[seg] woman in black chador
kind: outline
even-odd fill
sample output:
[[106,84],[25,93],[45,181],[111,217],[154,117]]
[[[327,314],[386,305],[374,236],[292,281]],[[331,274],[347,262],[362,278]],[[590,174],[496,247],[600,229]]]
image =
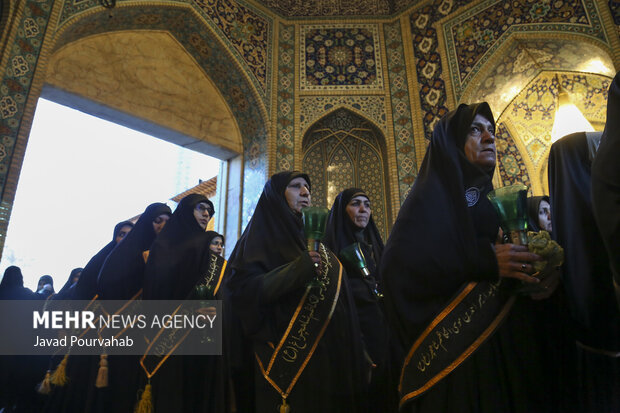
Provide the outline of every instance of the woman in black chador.
[[[171,209],[163,203],[153,203],[146,208],[132,229],[110,253],[103,264],[98,277],[97,292],[100,300],[130,300],[142,289],[146,259],[145,251],[148,251],[156,236],[160,232],[171,215]],[[107,358],[108,366],[108,385],[97,389],[98,395],[96,399],[99,411],[122,412],[130,412],[135,404],[136,394],[141,376],[141,370],[138,363],[140,358],[136,356],[113,356]]]
[[[95,383],[98,370],[99,356],[67,356],[59,364],[53,356],[50,370],[66,368],[67,381],[65,385],[54,387],[46,404],[45,412],[79,413],[92,412],[90,406],[96,405],[95,398],[96,394]],[[106,258],[122,239],[130,232],[134,225],[131,221],[123,221],[115,225],[112,240],[90,259],[84,268],[76,284],[71,287],[66,295],[65,299],[90,301],[97,295],[97,281],[100,270]]]
[[54,295],[51,299],[56,300],[61,300],[70,299],[72,290],[71,289],[77,282],[84,268],[79,267],[72,269],[68,278],[68,279],[59,292]]
[[[368,411],[383,412],[387,411],[390,388],[388,378],[388,331],[380,301],[380,279],[378,270],[384,246],[380,235],[372,217],[370,201],[367,194],[360,188],[349,188],[340,193],[335,199],[328,219],[325,237],[325,243],[340,259],[346,271],[348,281],[356,306],[366,350],[373,364],[372,374],[368,394]],[[365,275],[359,267],[348,261],[341,255],[341,251],[357,242],[364,256],[369,274]]]
[[[291,412],[360,412],[362,390],[366,380],[362,344],[356,310],[344,274],[336,257],[321,244],[318,251],[307,251],[300,211],[311,204],[309,177],[305,174],[297,172],[282,172],[272,176],[265,186],[252,217],[230,258],[230,273],[227,279],[229,305],[240,319],[245,337],[236,339],[248,341],[254,357],[245,359],[249,374],[254,369],[255,412],[286,411],[289,407]],[[245,394],[236,394],[237,400],[249,397]],[[234,348],[244,347],[232,344]]]
[[[152,244],[146,265],[143,294],[145,300],[177,300],[194,299],[193,294],[196,285],[204,281],[203,277],[207,274],[211,257],[206,229],[208,222],[215,213],[213,205],[204,195],[190,194],[182,199],[168,222]],[[171,355],[151,378],[153,407],[154,412],[213,413],[225,411],[226,387],[222,356],[177,356]]]
[[581,132],[565,136],[552,145],[549,156],[549,181],[554,231],[553,236],[565,250],[565,259],[562,269],[562,279],[570,312],[577,335],[577,346],[580,412],[591,412],[604,413],[620,411],[620,313],[614,297],[612,269],[602,236],[596,224],[592,206],[590,170],[596,144],[590,138],[597,136]]
[[112,252],[107,257],[99,273],[97,291],[101,299],[110,300],[127,300],[131,298],[142,288],[146,258],[144,252],[149,250],[156,236],[162,229],[172,213],[170,207],[162,203],[153,203],[147,207],[132,229]]
[[511,292],[519,281],[538,283],[533,274],[532,262],[541,258],[527,251],[527,247],[510,244],[495,244],[498,234],[498,218],[486,195],[491,190],[496,158],[495,145],[495,123],[488,103],[463,105],[440,120],[436,126],[418,177],[401,209],[383,254],[381,268],[388,317],[403,350],[403,366],[400,391],[401,411],[438,413],[445,412],[551,412],[546,383],[539,383],[537,357],[545,356],[528,351],[529,326],[537,320],[511,321],[509,310],[513,300]]

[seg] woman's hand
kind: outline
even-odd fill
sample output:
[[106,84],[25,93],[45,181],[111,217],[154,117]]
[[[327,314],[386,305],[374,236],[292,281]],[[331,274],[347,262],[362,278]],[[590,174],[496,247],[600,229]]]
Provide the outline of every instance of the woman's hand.
[[533,300],[540,300],[545,299],[551,296],[558,286],[560,282],[561,269],[557,267],[539,283],[541,288],[539,292],[531,293],[530,296]]
[[531,263],[542,259],[539,255],[529,252],[526,246],[511,244],[495,244],[495,251],[498,264],[500,277],[515,278],[527,283],[538,283],[541,281],[537,278],[530,275],[535,271]]
[[308,253],[314,264],[317,275],[320,275],[321,261],[321,257],[318,251],[308,251]]

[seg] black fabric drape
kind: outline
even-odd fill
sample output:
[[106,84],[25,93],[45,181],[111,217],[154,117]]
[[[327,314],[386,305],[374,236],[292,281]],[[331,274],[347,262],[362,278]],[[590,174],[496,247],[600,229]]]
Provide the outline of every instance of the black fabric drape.
[[620,72],[618,72],[611,83],[608,96],[606,125],[599,145],[599,149],[592,164],[592,191],[594,215],[602,238],[607,250],[616,282],[617,303],[620,307],[620,163]]
[[112,300],[128,300],[142,288],[145,264],[143,252],[149,249],[156,236],[153,226],[153,220],[163,214],[171,215],[171,209],[163,203],[153,203],[147,207],[132,229],[110,253],[103,264],[98,277],[97,291],[101,299]]
[[[472,281],[493,281],[498,279],[499,271],[493,247],[498,231],[498,218],[486,195],[492,188],[492,176],[468,161],[462,149],[476,113],[481,114],[493,124],[493,117],[488,104],[482,103],[471,105],[463,104],[440,120],[436,126],[417,179],[401,209],[385,248],[381,267],[388,318],[400,341],[401,348],[400,369],[405,354],[422,331],[463,285]],[[419,397],[407,403],[401,410],[413,412],[547,412],[552,411],[550,392],[545,382],[539,358],[545,356],[536,350],[532,351],[531,340],[536,333],[532,329],[535,319],[530,312],[524,312],[515,317],[514,309],[504,321],[503,325],[467,359],[448,375]],[[527,307],[527,298],[519,298],[514,308]]]
[[565,259],[563,267],[563,279],[572,316],[575,320],[579,329],[579,339],[585,344],[610,350],[620,351],[620,313],[616,305],[613,290],[612,274],[605,246],[596,225],[592,211],[589,151],[585,133],[581,132],[566,136],[552,145],[549,157],[549,172],[550,198],[553,206],[552,211],[554,230],[554,237],[565,250]]
[[[305,290],[306,283],[314,277],[314,267],[306,249],[301,218],[290,209],[284,196],[287,184],[296,177],[302,177],[310,184],[308,176],[298,172],[282,172],[272,176],[265,186],[249,223],[231,255],[229,265],[230,272],[227,276],[227,305],[236,315],[228,323],[228,331],[236,335],[229,344],[235,359],[245,361],[232,366],[234,378],[256,377],[254,384],[247,382],[235,383],[235,392],[252,390],[257,400],[244,400],[249,394],[237,394],[237,402],[247,408],[262,412],[274,410],[281,402],[280,395],[261,375],[252,354],[254,346],[264,346],[268,343],[277,343],[283,334]],[[352,412],[357,411],[363,380],[361,372],[362,356],[359,327],[355,308],[346,281],[343,280],[338,301],[330,322],[312,357],[301,375],[288,400],[292,410],[298,412],[322,411],[326,412],[347,411]],[[236,328],[235,320],[243,326],[243,330]]]
[[612,273],[605,245],[596,224],[592,209],[590,156],[586,134],[582,132],[566,136],[552,145],[549,157],[549,182],[552,207],[553,236],[565,251],[565,259],[562,269],[562,279],[565,289],[568,306],[575,326],[578,343],[579,399],[579,410],[587,412],[620,412],[620,360],[610,355],[620,352],[620,314],[614,295]]

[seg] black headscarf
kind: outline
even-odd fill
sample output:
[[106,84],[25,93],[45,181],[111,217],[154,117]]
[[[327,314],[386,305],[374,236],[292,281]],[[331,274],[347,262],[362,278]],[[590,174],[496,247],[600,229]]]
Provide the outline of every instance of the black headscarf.
[[91,258],[84,268],[79,280],[71,289],[73,291],[70,298],[78,300],[89,300],[93,298],[96,293],[97,287],[97,279],[101,268],[105,260],[109,254],[117,244],[116,239],[121,229],[125,226],[129,226],[133,228],[134,224],[129,221],[124,221],[117,224],[114,228],[113,237],[111,241],[99,251],[96,255]]
[[[335,199],[331,209],[326,228],[324,243],[338,256],[341,250],[354,243],[362,241],[372,248],[372,253],[371,257],[365,257],[372,273],[379,266],[384,247],[382,239],[371,215],[366,228],[360,230],[351,220],[346,210],[348,203],[356,196],[364,196],[369,199],[364,190],[357,188],[350,188],[341,192]],[[348,276],[354,276],[352,273]]]
[[70,295],[71,287],[75,284],[73,280],[77,274],[82,272],[84,268],[78,267],[71,270],[70,274],[67,280],[59,292],[54,295],[52,299],[56,300],[60,300],[69,299]]
[[551,146],[549,158],[549,183],[552,206],[553,236],[564,249],[565,257],[563,268],[563,280],[571,313],[580,330],[579,338],[584,344],[615,351],[620,351],[620,314],[616,305],[613,291],[612,274],[605,246],[594,219],[591,197],[591,165],[586,133],[578,132],[564,137]]
[[99,273],[97,291],[101,299],[129,299],[142,288],[145,264],[143,256],[143,252],[149,249],[156,236],[153,226],[153,221],[159,216],[163,214],[171,215],[171,209],[164,203],[153,203],[147,207],[132,229],[111,252],[106,259]]
[[16,266],[9,266],[5,271],[0,286],[0,300],[7,300],[36,299],[35,294],[30,289],[23,287],[23,276],[20,268]]
[[207,231],[207,239],[209,244],[211,243],[214,238],[218,237],[222,238],[222,242],[224,242],[224,237],[222,234],[218,233],[215,231]]
[[403,346],[408,347],[436,313],[442,308],[464,283],[471,281],[498,279],[497,263],[492,246],[498,230],[497,216],[486,196],[492,188],[492,175],[467,160],[463,148],[475,114],[481,114],[494,125],[492,113],[487,103],[469,105],[463,104],[442,118],[436,126],[417,179],[402,207],[385,247],[380,272],[383,280],[387,314],[399,337]]
[[[290,208],[284,195],[288,184],[295,178],[303,177],[310,187],[311,182],[307,175],[296,171],[275,173],[265,185],[250,221],[229,259],[226,289],[225,306],[231,307],[227,322],[232,373],[235,389],[242,397],[237,399],[239,403],[252,405],[247,393],[254,394],[252,378],[254,373],[246,370],[256,364],[253,353],[252,345],[264,347],[269,342],[277,342],[285,331],[304,293],[306,284],[315,274],[310,256],[306,252],[306,245],[301,216]],[[332,381],[337,382],[341,389],[343,400],[355,391],[360,376],[358,363],[361,364],[361,337],[355,308],[346,282],[343,277],[338,300],[327,328],[289,399],[294,407],[296,397],[309,397],[325,394],[325,386]],[[263,301],[264,295],[276,284],[288,284],[287,292],[268,304]],[[259,395],[255,411],[263,411],[266,398],[277,397],[277,392],[271,388],[255,392]],[[334,369],[329,377],[310,387],[309,382],[315,381],[319,372],[330,368]],[[269,384],[262,381],[258,384],[259,389]],[[243,333],[240,328],[239,323],[243,325]],[[242,408],[253,410],[252,406]]]
[[[289,182],[298,177],[304,178],[310,187],[310,179],[306,174],[295,171],[285,171],[273,175],[265,185],[252,217],[229,258],[230,275],[227,281],[234,297],[237,284],[244,281],[249,275],[266,273],[282,265],[287,264],[298,258],[306,248],[302,218],[290,208],[285,198],[284,193]],[[244,323],[245,328],[260,328],[261,323],[259,319],[261,315],[256,313],[255,308],[259,307],[258,303],[246,307],[250,311],[241,318],[254,321]],[[235,308],[239,313],[244,311],[240,308]]]
[[539,232],[541,229],[539,223],[539,209],[541,201],[545,201],[550,204],[550,200],[548,196],[538,196],[528,197],[527,200],[528,224],[528,230],[530,231]]
[[[610,263],[615,274],[616,283],[620,286],[620,213],[618,209],[620,202],[620,78],[620,72],[618,72],[611,83],[608,96],[606,125],[600,141],[598,152],[592,164],[592,191],[594,215],[603,240],[606,246],[610,259]],[[618,297],[620,305],[620,295]]]
[[145,270],[143,297],[147,299],[186,299],[189,293],[205,272],[208,264],[210,251],[206,232],[198,223],[194,215],[194,209],[200,203],[205,201],[214,212],[213,204],[202,194],[190,194],[183,198],[165,226],[152,244]]

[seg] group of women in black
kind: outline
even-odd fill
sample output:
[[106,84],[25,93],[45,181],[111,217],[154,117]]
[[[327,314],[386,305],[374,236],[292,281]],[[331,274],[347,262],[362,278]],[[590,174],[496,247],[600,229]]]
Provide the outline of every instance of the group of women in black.
[[[418,176],[399,213],[385,246],[372,218],[370,198],[362,188],[347,188],[334,199],[322,242],[307,243],[301,211],[312,204],[310,178],[302,172],[280,172],[268,179],[249,223],[231,253],[217,298],[223,300],[223,356],[173,356],[154,371],[140,370],[137,357],[110,357],[107,386],[96,386],[99,357],[67,361],[68,384],[53,390],[44,409],[51,412],[225,412],[516,412],[620,412],[619,311],[614,299],[609,254],[593,222],[589,183],[588,137],[568,136],[552,146],[550,157],[550,197],[533,197],[528,200],[530,230],[547,230],[565,248],[566,264],[543,279],[536,276],[533,263],[542,259],[524,246],[503,241],[497,215],[488,198],[496,165],[495,122],[488,104],[460,105],[437,123]],[[212,203],[202,195],[185,196],[173,214],[165,204],[151,204],[120,243],[113,240],[88,262],[70,298],[91,299],[187,299],[202,280],[212,254],[221,254],[222,235],[204,230],[215,211]],[[11,274],[2,281],[0,296],[10,287],[19,295],[19,282]],[[365,262],[349,259],[352,246]],[[610,94],[620,90],[616,77]]]

